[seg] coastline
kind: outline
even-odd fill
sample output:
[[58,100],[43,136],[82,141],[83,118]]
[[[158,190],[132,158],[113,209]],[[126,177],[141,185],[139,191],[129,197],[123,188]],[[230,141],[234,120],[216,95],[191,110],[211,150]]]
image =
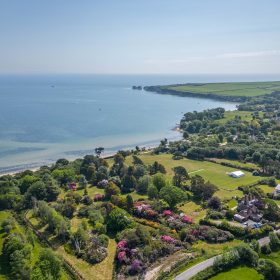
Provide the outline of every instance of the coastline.
[[[45,164],[41,163],[43,164],[37,163],[39,164],[33,166],[30,168],[27,167],[28,165],[24,167],[24,166],[16,168],[17,167],[10,167],[11,171],[7,171],[1,172],[0,170],[0,179],[2,176],[6,176],[8,175],[13,176],[19,173],[29,170],[33,172],[35,172],[39,170],[42,166],[47,166],[49,167],[55,163],[55,161],[50,163]],[[109,159],[114,157],[114,155],[119,151],[115,151],[113,152],[106,152],[102,155],[100,157],[104,159]],[[156,145],[153,146],[145,147],[145,150],[142,152],[148,152],[146,153],[153,151],[154,148],[158,146]],[[79,159],[81,157],[75,157],[69,158],[68,156],[67,160],[72,161]],[[126,150],[131,150],[131,148],[126,148],[128,149],[123,149]],[[145,146],[140,146],[138,147],[142,148]],[[8,167],[4,169],[9,169],[9,167]]]
[[251,98],[250,97],[242,96],[237,96],[235,97],[231,96],[227,96],[217,95],[209,93],[203,93],[203,94],[191,92],[180,91],[162,88],[162,86],[148,86],[144,87],[145,92],[146,91],[164,95],[165,94],[174,95],[184,97],[194,97],[204,99],[210,99],[220,101],[231,102],[238,103],[242,103],[247,101]]

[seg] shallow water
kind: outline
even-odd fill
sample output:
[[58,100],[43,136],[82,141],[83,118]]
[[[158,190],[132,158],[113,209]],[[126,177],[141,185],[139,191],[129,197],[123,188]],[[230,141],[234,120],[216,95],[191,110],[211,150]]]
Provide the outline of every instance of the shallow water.
[[93,75],[41,76],[0,76],[0,172],[7,172],[24,168],[29,168],[52,162],[61,157],[73,159],[93,152],[94,148],[98,146],[103,146],[108,154],[123,148],[134,147],[138,145],[149,147],[154,145],[165,137],[169,139],[178,139],[181,134],[172,130],[185,112],[196,110],[200,111],[208,108],[223,107],[228,110],[233,110],[236,104],[206,99],[155,94],[131,89],[131,85],[149,85],[192,82],[230,81],[234,80],[241,81],[243,77],[209,76],[109,76]]

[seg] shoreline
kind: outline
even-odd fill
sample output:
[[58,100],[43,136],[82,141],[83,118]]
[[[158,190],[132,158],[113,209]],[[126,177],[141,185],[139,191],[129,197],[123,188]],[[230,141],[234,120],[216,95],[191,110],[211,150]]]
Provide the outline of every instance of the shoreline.
[[[13,176],[19,173],[21,173],[28,170],[34,172],[38,171],[43,166],[47,166],[49,167],[56,163],[55,162],[54,160],[54,162],[46,164],[39,164],[30,168],[26,167],[19,168],[14,170],[15,171],[9,171],[5,172],[4,170],[3,174],[0,170],[0,178],[3,176],[9,176],[7,175]],[[114,155],[116,155],[118,151],[114,151],[116,152],[109,152],[103,155],[100,155],[101,158],[105,159],[109,159],[114,157]],[[156,146],[155,144],[155,146],[145,147],[144,154],[145,152],[147,153],[153,151]],[[74,158],[65,158],[71,162],[76,160],[79,159],[84,158],[82,157],[78,157]],[[123,149],[126,151],[132,149],[126,148],[128,149]],[[87,154],[90,155],[95,155],[93,154]],[[12,166],[11,169],[14,169]],[[142,149],[144,147],[143,145]],[[9,168],[8,166],[7,169]],[[140,147],[141,149],[141,146]]]

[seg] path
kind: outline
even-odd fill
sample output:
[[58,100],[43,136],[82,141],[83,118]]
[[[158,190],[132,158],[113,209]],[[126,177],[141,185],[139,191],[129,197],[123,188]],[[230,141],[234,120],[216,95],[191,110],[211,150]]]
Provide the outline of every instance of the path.
[[191,174],[205,170],[203,169],[198,169],[200,170],[196,170],[188,173],[189,174]]
[[206,260],[190,268],[176,277],[175,276],[175,280],[187,280],[194,276],[201,271],[202,271],[207,268],[212,266],[216,257],[212,257],[212,258]]

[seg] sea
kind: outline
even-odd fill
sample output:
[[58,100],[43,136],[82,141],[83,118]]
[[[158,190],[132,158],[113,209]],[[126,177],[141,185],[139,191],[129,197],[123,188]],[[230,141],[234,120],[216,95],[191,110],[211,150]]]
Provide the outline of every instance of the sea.
[[180,139],[182,134],[174,129],[178,124],[184,113],[218,107],[222,107],[228,110],[234,110],[238,104],[234,103],[191,97],[184,97],[158,94],[139,90],[132,90],[132,85],[159,85],[196,82],[202,83],[209,82],[280,80],[277,76],[251,75],[77,75],[0,75],[0,175],[50,164],[61,158],[73,159],[82,157],[87,154],[94,154],[95,147],[105,147],[104,155],[109,155],[121,149],[130,149],[136,146],[149,148],[158,145],[160,140],[166,138],[171,141]]

